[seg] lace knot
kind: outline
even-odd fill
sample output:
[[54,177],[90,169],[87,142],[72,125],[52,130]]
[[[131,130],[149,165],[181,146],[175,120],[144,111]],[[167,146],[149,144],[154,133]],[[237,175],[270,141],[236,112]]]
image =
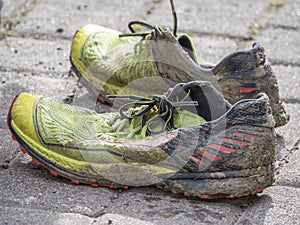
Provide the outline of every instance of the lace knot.
[[[124,104],[119,108],[119,112],[122,117],[128,119],[134,119],[142,117],[142,129],[145,125],[147,130],[146,133],[148,135],[152,135],[161,133],[168,130],[176,129],[174,125],[174,112],[178,107],[189,106],[197,106],[200,104],[196,101],[186,101],[190,94],[190,90],[181,100],[176,99],[177,95],[179,89],[182,89],[182,84],[177,84],[170,92],[165,95],[155,95],[151,98],[147,98],[138,96],[130,95],[110,95],[106,97],[113,99],[126,99],[131,100]],[[157,112],[156,115],[149,119],[147,116],[151,112]],[[138,111],[128,110],[130,108],[134,108],[139,107]]]

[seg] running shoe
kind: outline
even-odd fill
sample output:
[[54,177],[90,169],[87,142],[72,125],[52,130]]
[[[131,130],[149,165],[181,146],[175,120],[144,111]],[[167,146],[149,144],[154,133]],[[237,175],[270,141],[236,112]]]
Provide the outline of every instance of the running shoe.
[[202,198],[231,198],[250,195],[260,192],[274,183],[274,121],[267,95],[263,94],[258,95],[256,99],[242,100],[231,106],[223,97],[209,82],[194,81],[183,84],[178,84],[162,95],[156,95],[151,98],[132,96],[106,96],[112,101],[118,101],[120,105],[119,112],[102,113],[98,114],[94,111],[68,104],[62,103],[52,99],[28,93],[22,93],[15,98],[8,113],[8,125],[14,139],[18,141],[23,152],[28,154],[33,158],[33,162],[48,169],[52,175],[64,177],[70,180],[75,184],[88,184],[94,187],[105,186],[112,188],[134,186],[144,186],[153,185],[164,190],[191,196],[198,196]]
[[242,99],[255,98],[261,91],[269,96],[275,122],[277,127],[284,125],[290,120],[286,112],[285,106],[280,97],[277,79],[266,57],[264,48],[258,43],[254,43],[251,49],[235,52],[227,56],[214,66],[206,65],[199,65],[193,42],[187,34],[177,34],[177,19],[173,1],[171,0],[174,24],[173,31],[138,21],[129,22],[129,29],[132,33],[126,34],[97,25],[89,24],[79,29],[74,36],[71,49],[70,59],[72,66],[71,73],[76,74],[87,88],[98,96],[100,101],[111,104],[110,100],[105,97],[110,94],[137,94],[147,96],[151,96],[156,93],[162,94],[166,89],[179,83],[197,80],[210,81],[219,91],[223,93],[226,99],[232,104]]

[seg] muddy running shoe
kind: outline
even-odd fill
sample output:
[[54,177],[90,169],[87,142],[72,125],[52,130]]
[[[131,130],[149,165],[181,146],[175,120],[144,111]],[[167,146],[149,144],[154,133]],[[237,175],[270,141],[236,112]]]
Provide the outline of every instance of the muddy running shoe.
[[255,99],[240,101],[232,106],[213,88],[209,82],[192,82],[184,84],[179,84],[162,95],[158,95],[148,98],[133,96],[107,96],[112,100],[123,102],[119,112],[98,114],[94,111],[66,104],[37,95],[23,93],[15,98],[8,115],[8,124],[14,139],[18,141],[23,152],[27,153],[33,158],[33,162],[41,165],[49,170],[51,174],[61,176],[70,179],[74,184],[84,183],[95,187],[102,186],[107,186],[111,188],[121,187],[154,185],[166,191],[204,198],[230,198],[250,195],[259,192],[273,184],[274,160],[274,121],[267,96],[263,93]]
[[[222,92],[227,100],[232,104],[242,99],[254,98],[262,91],[269,96],[271,105],[276,123],[276,127],[285,125],[289,119],[284,104],[280,99],[277,80],[266,57],[264,48],[257,43],[253,44],[252,49],[236,52],[227,56],[215,66],[199,65],[193,43],[187,34],[177,34],[177,21],[173,1],[171,0],[172,9],[174,20],[174,31],[137,21],[129,23],[130,34],[121,34],[120,32],[96,25],[86,25],[77,31],[73,39],[70,58],[72,65],[71,72],[83,79],[79,80],[91,91],[98,95],[101,102],[111,102],[105,96],[109,94],[130,94],[134,93],[146,96],[151,96],[155,93],[162,93],[167,88],[178,83],[196,80],[210,81],[218,90]],[[149,31],[137,32],[146,27]]]

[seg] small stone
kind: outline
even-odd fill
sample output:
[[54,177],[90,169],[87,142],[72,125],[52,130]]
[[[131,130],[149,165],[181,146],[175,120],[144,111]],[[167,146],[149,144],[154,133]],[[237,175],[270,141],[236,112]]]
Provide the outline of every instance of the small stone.
[[60,34],[62,34],[64,32],[63,28],[57,28],[56,32]]
[[113,224],[113,220],[110,218],[109,217],[108,222],[109,225]]

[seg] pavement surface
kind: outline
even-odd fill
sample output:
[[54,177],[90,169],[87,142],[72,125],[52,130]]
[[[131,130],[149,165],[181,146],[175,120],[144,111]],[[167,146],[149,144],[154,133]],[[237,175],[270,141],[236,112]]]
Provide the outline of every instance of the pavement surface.
[[268,57],[277,76],[282,97],[292,118],[288,125],[277,129],[276,164],[276,183],[258,196],[229,200],[202,200],[198,198],[190,198],[163,192],[153,187],[133,188],[126,190],[115,190],[72,184],[67,180],[51,176],[48,172],[34,165],[29,157],[20,153],[18,144],[12,141],[6,122],[6,117],[9,106],[16,94],[23,91],[29,91],[63,100],[76,86],[76,80],[68,75],[71,39],[77,28],[88,23],[98,24],[122,31],[127,31],[127,23],[133,20],[140,20],[171,27],[173,23],[168,0],[5,0],[1,12],[0,39],[0,192],[0,224],[219,224],[238,224],[242,225],[259,224],[300,224],[300,98],[300,56],[299,51],[300,31],[300,0],[175,0],[180,30],[190,34],[194,40],[199,57],[204,61],[217,62],[231,52],[251,47],[252,42],[259,41],[266,48]]

